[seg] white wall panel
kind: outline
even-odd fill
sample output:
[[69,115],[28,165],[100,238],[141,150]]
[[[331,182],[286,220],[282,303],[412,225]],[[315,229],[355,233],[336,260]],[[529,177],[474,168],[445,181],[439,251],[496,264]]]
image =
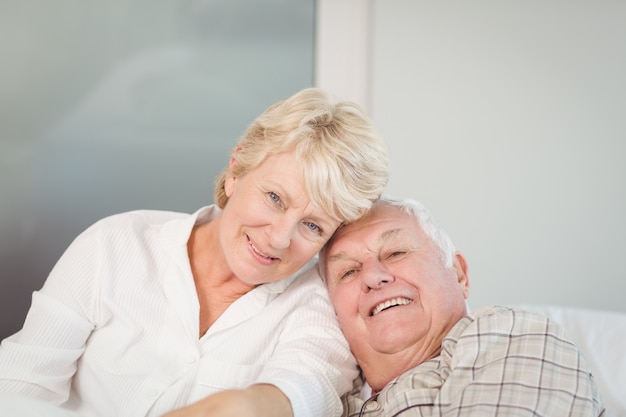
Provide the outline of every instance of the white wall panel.
[[626,89],[626,3],[612,0],[563,0],[518,2],[474,1],[377,0],[371,10],[371,35],[362,37],[362,48],[368,48],[372,65],[365,73],[370,79],[370,107],[374,119],[389,143],[393,170],[388,192],[397,196],[418,198],[428,205],[468,259],[472,284],[470,303],[473,307],[493,303],[550,303],[625,311],[626,276],[621,265],[626,248]]

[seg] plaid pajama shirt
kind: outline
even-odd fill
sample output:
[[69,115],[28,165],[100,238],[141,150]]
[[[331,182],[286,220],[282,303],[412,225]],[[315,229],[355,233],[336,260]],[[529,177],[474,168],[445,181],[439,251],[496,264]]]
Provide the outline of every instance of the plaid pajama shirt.
[[484,308],[460,320],[444,339],[440,355],[406,372],[391,382],[378,394],[365,401],[359,398],[360,383],[355,384],[355,389],[343,398],[345,416],[389,417],[448,416],[463,417],[516,416],[543,416],[547,417],[574,416],[604,416],[604,405],[594,379],[575,345],[554,321],[533,313],[497,306]]

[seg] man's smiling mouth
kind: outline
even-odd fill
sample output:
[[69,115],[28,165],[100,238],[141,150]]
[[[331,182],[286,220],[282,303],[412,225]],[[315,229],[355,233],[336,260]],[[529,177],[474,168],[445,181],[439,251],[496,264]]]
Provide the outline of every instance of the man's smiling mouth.
[[392,307],[400,306],[409,304],[412,300],[401,297],[397,297],[399,298],[394,298],[381,303],[374,307],[370,313],[370,316],[374,316],[382,311]]

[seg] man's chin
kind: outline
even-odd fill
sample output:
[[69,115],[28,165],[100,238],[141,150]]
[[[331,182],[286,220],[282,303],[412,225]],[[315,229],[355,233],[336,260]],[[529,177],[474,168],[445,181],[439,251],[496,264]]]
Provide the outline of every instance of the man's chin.
[[384,332],[378,332],[370,335],[370,346],[376,353],[389,355],[401,352],[411,345],[407,337],[407,334],[397,330],[398,329],[392,329]]

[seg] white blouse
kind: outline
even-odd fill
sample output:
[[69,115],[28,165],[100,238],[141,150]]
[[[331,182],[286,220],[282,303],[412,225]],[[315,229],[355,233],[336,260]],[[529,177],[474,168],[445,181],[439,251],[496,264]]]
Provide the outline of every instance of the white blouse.
[[356,363],[339,328],[325,288],[312,261],[300,276],[259,286],[233,303],[203,336],[199,338],[199,305],[187,253],[187,242],[194,225],[210,221],[220,210],[214,206],[201,208],[193,215],[159,211],[136,211],[108,217],[98,222],[77,237],[54,267],[42,289],[33,294],[32,304],[22,330],[4,340],[0,348],[0,392],[17,392],[76,411],[83,417],[159,416],[168,411],[194,402],[212,393],[229,388],[243,388],[255,383],[273,383],[289,397],[296,417],[337,416],[341,413],[340,395],[349,390],[357,373]]

